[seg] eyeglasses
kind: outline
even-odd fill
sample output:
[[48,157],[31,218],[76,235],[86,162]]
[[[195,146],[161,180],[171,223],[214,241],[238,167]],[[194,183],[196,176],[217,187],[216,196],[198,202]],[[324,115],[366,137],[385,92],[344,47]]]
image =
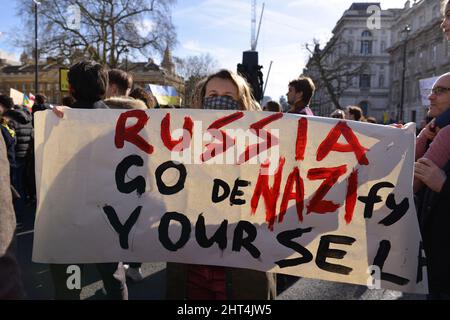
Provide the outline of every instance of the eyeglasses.
[[429,94],[441,95],[442,94],[446,92],[450,91],[450,88],[446,87],[436,86],[438,87],[435,87],[430,90],[429,89]]

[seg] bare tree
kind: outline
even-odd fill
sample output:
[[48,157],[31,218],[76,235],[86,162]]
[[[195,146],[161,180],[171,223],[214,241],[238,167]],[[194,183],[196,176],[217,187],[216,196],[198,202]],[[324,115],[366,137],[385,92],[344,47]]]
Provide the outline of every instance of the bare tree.
[[[337,37],[331,39],[324,49],[320,49],[320,45],[317,39],[313,40],[314,47],[312,50],[311,45],[307,44],[305,46],[308,51],[311,55],[308,64],[307,73],[315,82],[317,87],[326,89],[328,100],[320,100],[323,104],[331,102],[336,109],[343,109],[338,100],[342,93],[351,86],[354,77],[358,77],[367,67],[367,63],[363,62],[359,63],[348,59],[348,55],[341,53],[349,51],[349,43],[341,40],[339,42]],[[333,54],[340,58],[334,60]]]
[[218,61],[209,54],[204,54],[196,56],[189,56],[185,58],[174,58],[175,63],[177,67],[177,73],[184,77],[186,79],[185,84],[185,90],[186,104],[191,105],[195,87],[198,82],[203,78],[214,72],[218,69]]
[[[150,55],[155,52],[162,54],[166,46],[172,47],[176,42],[176,35],[174,26],[171,20],[171,6],[176,0],[42,0],[38,10],[39,24],[39,54],[56,57],[62,57],[71,62],[85,56],[112,67],[116,67],[129,50],[131,54],[139,52],[146,56]],[[23,18],[25,25],[34,25],[34,2],[29,0],[18,0],[18,12]],[[33,42],[34,37],[26,32],[22,37],[17,39],[16,43],[27,49],[34,47]]]

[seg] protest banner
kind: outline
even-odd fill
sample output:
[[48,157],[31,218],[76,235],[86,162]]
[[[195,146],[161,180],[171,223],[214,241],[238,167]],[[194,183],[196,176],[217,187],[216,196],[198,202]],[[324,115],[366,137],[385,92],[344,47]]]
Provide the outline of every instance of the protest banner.
[[428,97],[431,93],[431,89],[432,89],[434,84],[438,79],[440,77],[429,77],[431,78],[421,79],[419,81],[419,85],[421,98],[421,102],[422,106],[426,106],[426,107],[430,105],[430,100],[429,102]]
[[378,281],[381,287],[408,292],[427,292],[426,273],[412,190],[415,132],[414,124],[403,129],[351,121],[277,113],[163,109],[159,110],[67,110],[62,120],[50,112],[40,112],[35,118],[36,160],[38,204],[34,240],[33,261],[44,263],[93,263],[123,261],[151,262],[164,261],[239,267],[363,285]]

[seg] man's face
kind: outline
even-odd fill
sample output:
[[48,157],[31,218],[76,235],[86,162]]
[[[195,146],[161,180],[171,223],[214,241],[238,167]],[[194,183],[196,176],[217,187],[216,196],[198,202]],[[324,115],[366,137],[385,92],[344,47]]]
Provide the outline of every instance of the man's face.
[[6,107],[5,109],[4,107],[1,103],[0,106],[0,116],[6,111]]
[[298,100],[301,100],[303,94],[302,92],[298,93],[293,86],[289,86],[289,89],[287,95],[288,104],[290,105],[294,105]]
[[431,93],[428,98],[430,102],[430,107],[428,115],[432,117],[437,117],[448,109],[450,108],[450,75],[444,75],[439,78],[434,85]]

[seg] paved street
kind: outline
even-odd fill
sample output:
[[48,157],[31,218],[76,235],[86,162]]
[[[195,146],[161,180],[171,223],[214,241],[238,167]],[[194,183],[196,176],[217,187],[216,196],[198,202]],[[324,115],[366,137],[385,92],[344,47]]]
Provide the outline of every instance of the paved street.
[[[369,290],[365,287],[347,284],[307,279],[303,278],[296,281],[291,281],[290,286],[277,296],[277,300],[401,300],[424,299],[424,296],[419,295],[403,294],[399,292],[387,290]],[[19,206],[17,242],[18,257],[22,270],[24,283],[28,299],[53,299],[53,289],[48,267],[44,264],[37,264],[31,262],[33,236],[34,206]],[[165,263],[144,263],[143,268],[145,279],[139,283],[128,283],[129,299],[154,300],[164,299],[165,293]],[[83,300],[105,299],[102,290],[102,283],[99,275],[94,267],[87,267],[82,284],[83,288],[81,296]]]

